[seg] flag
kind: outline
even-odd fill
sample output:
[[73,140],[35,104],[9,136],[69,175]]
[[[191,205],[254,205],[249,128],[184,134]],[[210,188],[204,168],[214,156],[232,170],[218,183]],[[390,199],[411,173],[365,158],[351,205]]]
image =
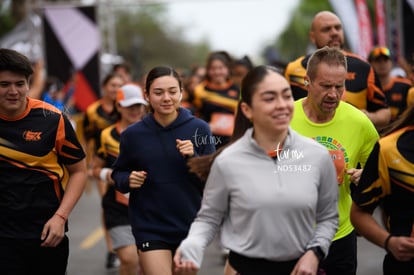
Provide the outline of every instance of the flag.
[[376,20],[377,40],[377,44],[381,46],[387,46],[386,23],[384,5],[384,1],[382,0],[375,0],[375,8]]
[[95,6],[68,6],[46,6],[43,11],[43,17],[44,41],[46,65],[48,75],[57,77],[68,87],[74,88],[74,99],[76,108],[80,111],[85,111],[88,106],[100,97],[99,68],[100,34],[96,21]]
[[373,40],[372,29],[369,11],[365,0],[355,0],[358,19],[359,33],[359,45],[357,53],[365,58],[369,55],[368,54],[373,47]]

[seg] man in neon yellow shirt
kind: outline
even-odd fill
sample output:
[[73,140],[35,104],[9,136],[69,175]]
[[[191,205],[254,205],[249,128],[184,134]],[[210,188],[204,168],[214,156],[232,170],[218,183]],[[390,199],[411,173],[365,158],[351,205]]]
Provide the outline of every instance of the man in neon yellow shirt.
[[350,195],[352,182],[357,184],[362,170],[356,167],[363,167],[375,143],[379,137],[375,127],[365,114],[351,105],[341,100],[343,94],[345,90],[345,82],[347,74],[347,65],[346,58],[340,50],[335,48],[324,47],[316,51],[308,61],[305,83],[309,95],[295,102],[295,112],[290,126],[298,132],[314,139],[325,146],[330,152],[337,171],[337,182],[339,189],[338,209],[339,213],[339,226],[327,256],[320,266],[327,274],[344,275],[355,275],[357,264],[356,233],[350,221],[350,211],[352,200]]

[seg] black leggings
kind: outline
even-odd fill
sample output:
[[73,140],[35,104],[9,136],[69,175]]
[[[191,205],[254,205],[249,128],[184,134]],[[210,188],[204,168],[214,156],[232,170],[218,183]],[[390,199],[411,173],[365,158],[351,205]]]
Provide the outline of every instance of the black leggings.
[[355,230],[343,238],[333,241],[331,244],[327,257],[321,262],[320,267],[329,275],[356,275],[357,267],[357,239]]

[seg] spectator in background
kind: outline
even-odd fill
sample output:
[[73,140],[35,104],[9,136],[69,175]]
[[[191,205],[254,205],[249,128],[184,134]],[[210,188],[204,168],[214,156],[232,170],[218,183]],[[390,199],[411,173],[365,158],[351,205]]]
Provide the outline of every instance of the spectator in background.
[[211,133],[207,123],[191,115],[187,109],[180,107],[183,87],[180,77],[176,71],[168,67],[159,66],[152,69],[148,74],[145,84],[145,96],[149,104],[151,113],[147,115],[139,122],[125,129],[121,136],[119,155],[113,166],[112,177],[118,191],[125,193],[130,192],[129,203],[129,215],[144,275],[172,275],[174,253],[182,239],[187,235],[189,227],[200,207],[203,188],[203,184],[195,175],[190,173],[187,164],[187,160],[195,156],[214,153],[214,144],[211,144]]
[[236,85],[241,88],[241,84],[244,77],[254,66],[252,62],[249,57],[246,55],[241,58],[234,61],[232,71],[232,79],[235,85]]
[[[373,69],[368,62],[364,61],[361,57],[343,50],[344,46],[344,33],[340,19],[334,13],[327,11],[321,11],[316,14],[312,22],[310,34],[310,39],[317,49],[327,46],[342,49],[346,57],[348,66],[348,72],[346,82],[346,88],[343,99],[347,102],[353,105],[365,113],[378,129],[380,129],[388,124],[390,120],[391,114],[379,81]],[[306,66],[310,55],[306,55],[298,58],[287,65],[285,72],[285,76],[291,85],[294,98],[299,99],[307,96],[307,90],[304,83],[306,72]]]
[[112,72],[118,75],[122,78],[124,84],[131,83],[133,82],[131,65],[129,63],[125,62],[123,63],[115,64],[112,69]]
[[63,112],[65,111],[64,100],[63,85],[61,81],[55,77],[49,76],[47,80],[45,92],[43,93],[42,100],[54,106]]
[[119,146],[121,134],[127,127],[141,120],[146,113],[146,106],[148,103],[144,100],[142,91],[140,87],[134,84],[127,84],[119,88],[117,92],[116,108],[119,114],[120,118],[116,123],[106,128],[101,132],[101,136],[97,147],[98,149],[93,162],[93,173],[96,178],[106,184],[106,191],[102,199],[102,205],[103,209],[105,226],[109,231],[112,242],[112,248],[117,254],[120,261],[120,275],[137,275],[139,268],[139,261],[134,238],[128,215],[128,201],[129,193],[123,194],[115,190],[114,182],[111,178],[112,166],[119,154]]
[[233,131],[234,125],[234,116],[239,98],[240,91],[238,86],[234,84],[231,78],[233,63],[232,57],[226,51],[216,51],[210,53],[207,59],[205,80],[196,87],[194,93],[194,104],[200,117],[209,123],[212,133],[217,139],[216,149],[220,147],[229,141]]
[[[414,84],[414,52],[410,54],[410,55],[407,60],[404,56],[398,56],[397,59],[397,65],[398,71],[404,71],[399,74],[399,75],[407,78],[413,82]],[[392,70],[391,73],[394,76],[399,76],[394,74],[394,70]]]
[[[391,126],[375,146],[365,166],[359,183],[352,194],[353,203],[351,210],[351,221],[359,233],[371,242],[385,249],[387,253],[383,261],[383,275],[414,275],[414,188],[414,150],[413,146],[414,134],[414,108],[412,104]],[[382,227],[372,215],[377,206],[382,208],[384,225]]]
[[391,111],[391,121],[396,120],[399,115],[406,109],[409,104],[414,104],[414,89],[409,94],[409,89],[411,88],[412,84],[411,80],[401,77],[394,77],[390,74],[393,67],[393,63],[391,53],[389,49],[385,47],[381,47],[377,46],[372,49],[369,54],[368,60],[374,69],[377,75],[383,89],[386,99]]
[[69,240],[65,233],[68,229],[67,221],[69,216],[83,192],[87,176],[85,154],[66,115],[50,104],[29,97],[29,82],[33,71],[30,61],[23,55],[13,50],[2,48],[0,52],[0,212],[0,265],[2,274],[48,274],[65,275],[69,253]]
[[205,78],[205,71],[206,71],[204,66],[194,66],[191,70],[189,76],[185,78],[184,84],[183,97],[181,103],[183,105],[181,106],[190,110],[192,114],[197,115],[198,115],[197,111],[193,103],[194,99],[194,93],[195,87],[201,83]]

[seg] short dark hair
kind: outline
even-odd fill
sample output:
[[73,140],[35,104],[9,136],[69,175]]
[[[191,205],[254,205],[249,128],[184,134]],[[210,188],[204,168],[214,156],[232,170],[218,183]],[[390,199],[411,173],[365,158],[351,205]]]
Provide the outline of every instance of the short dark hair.
[[10,71],[17,74],[22,75],[24,75],[27,80],[29,80],[30,76],[33,74],[33,70],[32,65],[30,61],[27,57],[20,53],[14,50],[5,48],[0,48],[0,71]]
[[112,70],[112,72],[116,72],[118,69],[123,68],[127,73],[131,73],[131,65],[129,63],[125,62],[124,63],[120,63],[113,65]]

